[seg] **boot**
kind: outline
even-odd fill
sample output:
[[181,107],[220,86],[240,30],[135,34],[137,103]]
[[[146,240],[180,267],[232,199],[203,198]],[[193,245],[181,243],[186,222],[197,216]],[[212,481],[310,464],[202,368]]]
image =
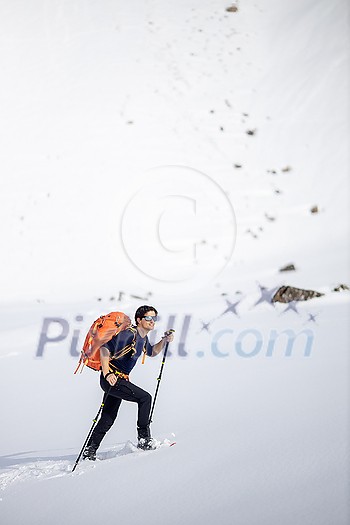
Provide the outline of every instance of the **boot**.
[[94,443],[92,443],[86,447],[83,452],[83,460],[89,459],[87,460],[95,461],[96,459],[96,452],[98,447],[99,446]]
[[138,427],[138,443],[137,448],[144,450],[154,450],[156,447],[155,443],[151,436],[149,426],[145,427]]

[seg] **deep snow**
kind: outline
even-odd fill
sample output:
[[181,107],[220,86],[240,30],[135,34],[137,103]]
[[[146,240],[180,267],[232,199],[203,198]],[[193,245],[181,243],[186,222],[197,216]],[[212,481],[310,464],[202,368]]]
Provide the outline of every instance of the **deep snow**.
[[[202,1],[86,2],[2,2],[0,6],[2,93],[0,102],[2,263],[1,282],[1,401],[0,514],[3,525],[98,523],[113,519],[135,524],[182,523],[257,525],[346,525],[349,521],[349,331],[349,291],[333,292],[339,283],[349,284],[349,72],[348,6],[345,0],[240,1],[236,13],[225,12],[230,3]],[[155,339],[171,325],[177,333],[164,371],[152,429],[157,440],[176,440],[176,446],[142,454],[129,452],[135,439],[135,407],[125,402],[99,453],[103,461],[80,464],[74,475],[70,471],[102,399],[96,374],[88,370],[74,377],[78,348],[90,323],[100,314],[119,308],[131,315],[140,303],[154,303],[161,315]],[[283,283],[324,292],[324,297],[301,303],[271,305],[270,296]],[[154,393],[160,358],[137,364],[132,380]],[[279,267],[294,262],[297,271],[280,274]],[[62,340],[43,343],[45,321],[48,338]],[[317,204],[320,213],[309,212]]]

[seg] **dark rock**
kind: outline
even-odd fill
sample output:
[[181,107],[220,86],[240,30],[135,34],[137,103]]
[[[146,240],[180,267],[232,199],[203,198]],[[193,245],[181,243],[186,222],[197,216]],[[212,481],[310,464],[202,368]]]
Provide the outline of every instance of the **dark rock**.
[[227,8],[226,9],[227,12],[237,12],[238,10],[238,9],[237,5],[234,5],[233,3],[233,5]]
[[289,166],[287,166],[281,169],[283,170],[280,171],[284,172],[288,172],[292,170],[293,169]]
[[296,269],[294,265],[295,264],[289,264],[279,269],[280,272],[295,271]]
[[256,132],[256,129],[252,129],[254,130],[247,130],[246,133],[251,136],[254,136]]
[[317,205],[313,206],[310,210],[310,212],[314,214],[319,212],[318,206]]
[[349,290],[349,287],[348,286],[344,284],[341,284],[339,285],[333,289],[334,292],[338,292],[344,290]]
[[277,291],[272,298],[271,302],[275,302],[288,303],[294,301],[305,301],[316,297],[320,297],[324,295],[324,294],[316,291],[308,290],[301,289],[290,286],[281,286]]
[[234,164],[234,167],[237,169],[241,168],[243,166],[240,164]]

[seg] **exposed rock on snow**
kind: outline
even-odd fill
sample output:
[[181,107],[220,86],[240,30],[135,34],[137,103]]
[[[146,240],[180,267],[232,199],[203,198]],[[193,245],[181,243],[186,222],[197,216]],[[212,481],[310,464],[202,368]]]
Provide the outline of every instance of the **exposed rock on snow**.
[[349,287],[347,285],[343,284],[340,284],[332,290],[335,292],[337,292],[345,290],[349,290]]
[[229,12],[237,12],[238,10],[238,6],[235,4],[231,5],[230,7],[226,8],[226,11]]
[[320,297],[324,295],[324,294],[316,291],[308,290],[301,289],[290,286],[281,286],[274,295],[271,301],[274,302],[288,303],[294,301],[305,301],[316,297]]
[[296,269],[294,264],[292,263],[290,264],[289,264],[279,269],[280,272],[293,271],[297,270]]
[[310,210],[310,212],[314,214],[319,212],[318,206],[317,205],[313,206]]

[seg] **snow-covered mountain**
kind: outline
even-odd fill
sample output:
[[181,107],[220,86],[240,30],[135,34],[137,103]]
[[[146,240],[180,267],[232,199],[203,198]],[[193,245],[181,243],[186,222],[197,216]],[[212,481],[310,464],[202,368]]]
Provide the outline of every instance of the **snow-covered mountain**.
[[[0,142],[2,243],[0,364],[2,432],[0,466],[0,514],[3,525],[97,523],[115,518],[130,523],[277,525],[346,525],[349,519],[348,490],[349,290],[334,291],[339,284],[349,285],[349,17],[347,1],[278,0],[232,2],[201,0],[167,1],[29,2],[21,1],[0,3],[1,50]],[[72,475],[71,469],[102,399],[97,375],[89,370],[76,377],[73,373],[86,330],[95,318],[116,308],[132,315],[139,304],[154,304],[161,314],[153,341],[171,326],[177,334],[164,370],[152,430],[158,441],[176,441],[176,446],[135,454],[129,442],[135,442],[135,407],[126,402],[100,450],[98,463],[81,463]],[[324,296],[308,301],[273,305],[270,299],[279,286],[286,284],[322,292]],[[133,371],[133,381],[153,393],[161,359],[149,359]],[[280,272],[285,265],[294,263],[295,271]]]

